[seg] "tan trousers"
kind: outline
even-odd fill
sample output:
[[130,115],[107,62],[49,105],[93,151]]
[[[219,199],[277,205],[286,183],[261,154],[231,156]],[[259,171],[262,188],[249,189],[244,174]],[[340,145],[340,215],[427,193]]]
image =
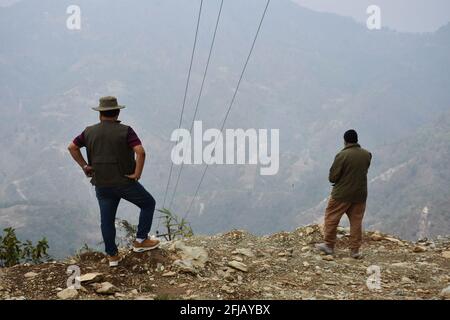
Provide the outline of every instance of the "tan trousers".
[[361,203],[341,202],[330,197],[325,213],[324,226],[324,242],[331,248],[335,248],[337,230],[340,220],[344,213],[346,213],[349,219],[350,225],[350,246],[352,250],[359,250],[362,243],[362,222],[365,210],[366,204],[365,202]]

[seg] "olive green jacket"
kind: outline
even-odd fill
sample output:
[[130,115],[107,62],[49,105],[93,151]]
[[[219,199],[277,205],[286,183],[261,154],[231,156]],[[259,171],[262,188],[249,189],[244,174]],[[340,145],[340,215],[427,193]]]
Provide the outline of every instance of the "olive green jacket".
[[370,152],[364,149],[359,144],[355,143],[353,144],[347,144],[344,149],[337,154],[329,172],[329,180],[333,185],[331,196],[333,199],[344,202],[360,203],[366,201],[367,197],[367,173],[371,163],[372,155]]

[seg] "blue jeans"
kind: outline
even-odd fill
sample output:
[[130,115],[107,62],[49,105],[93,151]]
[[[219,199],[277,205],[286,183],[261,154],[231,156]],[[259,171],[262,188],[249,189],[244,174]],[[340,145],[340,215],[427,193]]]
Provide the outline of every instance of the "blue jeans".
[[96,187],[95,189],[100,209],[101,219],[101,230],[105,246],[105,250],[107,254],[112,256],[117,254],[118,250],[115,240],[116,236],[116,231],[115,224],[116,214],[119,203],[122,198],[134,204],[141,209],[139,219],[139,221],[136,238],[146,239],[151,228],[156,203],[152,195],[137,181],[124,186],[106,187]]

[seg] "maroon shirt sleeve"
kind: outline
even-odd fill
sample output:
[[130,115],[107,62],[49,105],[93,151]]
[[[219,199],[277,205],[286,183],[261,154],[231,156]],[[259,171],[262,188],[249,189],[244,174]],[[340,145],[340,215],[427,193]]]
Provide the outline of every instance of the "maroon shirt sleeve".
[[[132,148],[138,145],[142,145],[141,141],[135,132],[131,127],[129,127],[127,137],[127,141],[128,145]],[[76,145],[80,148],[85,147],[85,142],[84,131],[74,139],[73,142]]]
[[127,141],[128,145],[132,148],[139,145],[142,145],[141,141],[135,132],[131,127],[129,127],[128,132]]
[[79,147],[80,148],[85,147],[85,143],[84,130],[81,134],[76,137],[73,141],[73,143]]

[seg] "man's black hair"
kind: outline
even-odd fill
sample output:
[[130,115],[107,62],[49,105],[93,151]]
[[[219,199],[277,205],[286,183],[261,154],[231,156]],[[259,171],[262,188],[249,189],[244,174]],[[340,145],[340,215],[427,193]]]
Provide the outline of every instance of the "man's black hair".
[[358,136],[356,131],[352,129],[350,129],[344,133],[344,141],[347,143],[357,143],[358,141]]
[[105,117],[109,117],[110,118],[118,116],[120,112],[120,109],[116,109],[114,110],[100,111],[100,114]]

